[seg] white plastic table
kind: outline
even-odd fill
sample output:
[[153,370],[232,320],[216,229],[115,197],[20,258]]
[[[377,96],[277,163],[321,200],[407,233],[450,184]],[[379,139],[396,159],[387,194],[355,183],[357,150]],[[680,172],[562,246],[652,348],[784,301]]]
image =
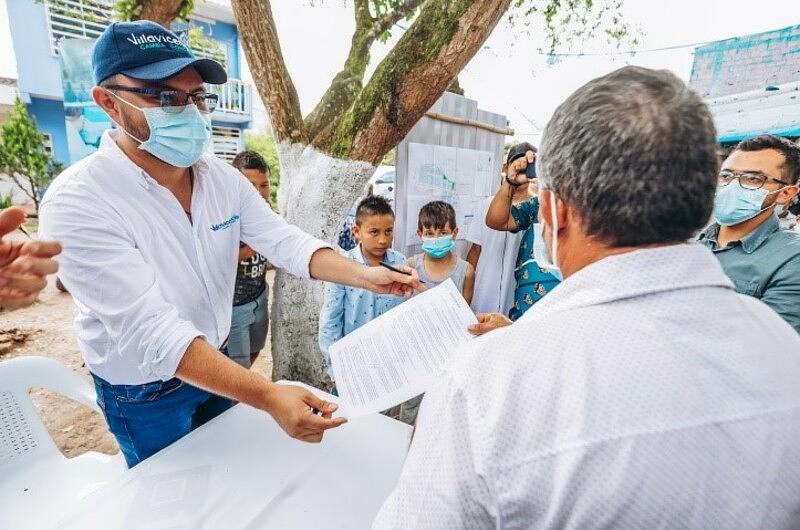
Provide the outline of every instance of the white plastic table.
[[[327,432],[321,444],[309,444],[290,439],[268,414],[240,404],[123,474],[118,481],[107,485],[84,499],[64,518],[57,528],[150,529],[354,529],[369,528],[380,507],[397,482],[413,432],[409,426],[381,415],[366,416]],[[312,389],[321,397],[331,400],[336,399]]]

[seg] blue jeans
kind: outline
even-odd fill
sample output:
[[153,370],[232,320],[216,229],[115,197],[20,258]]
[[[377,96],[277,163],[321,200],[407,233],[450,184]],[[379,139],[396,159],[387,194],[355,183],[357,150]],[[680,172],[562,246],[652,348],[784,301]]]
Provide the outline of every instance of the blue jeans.
[[227,351],[230,358],[246,368],[251,368],[251,355],[256,354],[262,350],[265,346],[269,323],[268,302],[268,285],[264,290],[254,301],[233,307],[231,328],[229,333]]
[[233,405],[232,401],[209,393],[186,383],[177,378],[138,385],[113,385],[93,374],[98,404],[103,412],[111,432],[115,437],[126,460],[128,467],[132,467],[222,413]]

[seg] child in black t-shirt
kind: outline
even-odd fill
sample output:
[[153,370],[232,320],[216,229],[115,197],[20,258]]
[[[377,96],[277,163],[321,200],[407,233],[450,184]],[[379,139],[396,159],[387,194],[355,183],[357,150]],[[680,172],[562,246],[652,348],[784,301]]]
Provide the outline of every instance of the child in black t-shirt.
[[[255,252],[245,244],[241,243],[238,257],[239,262],[234,293],[231,329],[228,340],[227,353],[229,357],[244,367],[249,368],[265,345],[269,323],[269,290],[266,280],[266,272],[269,266],[266,258]],[[261,196],[267,201],[270,194],[270,170],[263,158],[258,153],[251,151],[243,151],[236,156],[232,163],[256,188]]]

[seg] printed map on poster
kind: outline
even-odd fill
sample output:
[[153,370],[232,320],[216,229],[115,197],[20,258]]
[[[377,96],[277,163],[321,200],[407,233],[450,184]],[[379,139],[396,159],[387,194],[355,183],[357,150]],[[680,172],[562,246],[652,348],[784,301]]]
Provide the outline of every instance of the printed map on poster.
[[495,168],[493,152],[415,143],[410,143],[408,159],[407,232],[407,244],[416,244],[421,243],[416,233],[418,214],[422,206],[431,201],[440,200],[450,203],[455,208],[459,232],[459,239],[463,239],[468,232],[469,225],[484,199],[492,193],[498,179],[499,168]]

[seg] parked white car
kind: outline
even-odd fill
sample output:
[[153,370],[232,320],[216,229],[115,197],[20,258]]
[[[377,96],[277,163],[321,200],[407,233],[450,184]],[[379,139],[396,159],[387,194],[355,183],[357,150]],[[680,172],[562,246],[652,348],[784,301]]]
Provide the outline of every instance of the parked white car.
[[376,171],[369,181],[368,194],[372,194],[381,196],[387,199],[393,207],[395,193],[396,181],[395,166],[381,165],[376,170]]

